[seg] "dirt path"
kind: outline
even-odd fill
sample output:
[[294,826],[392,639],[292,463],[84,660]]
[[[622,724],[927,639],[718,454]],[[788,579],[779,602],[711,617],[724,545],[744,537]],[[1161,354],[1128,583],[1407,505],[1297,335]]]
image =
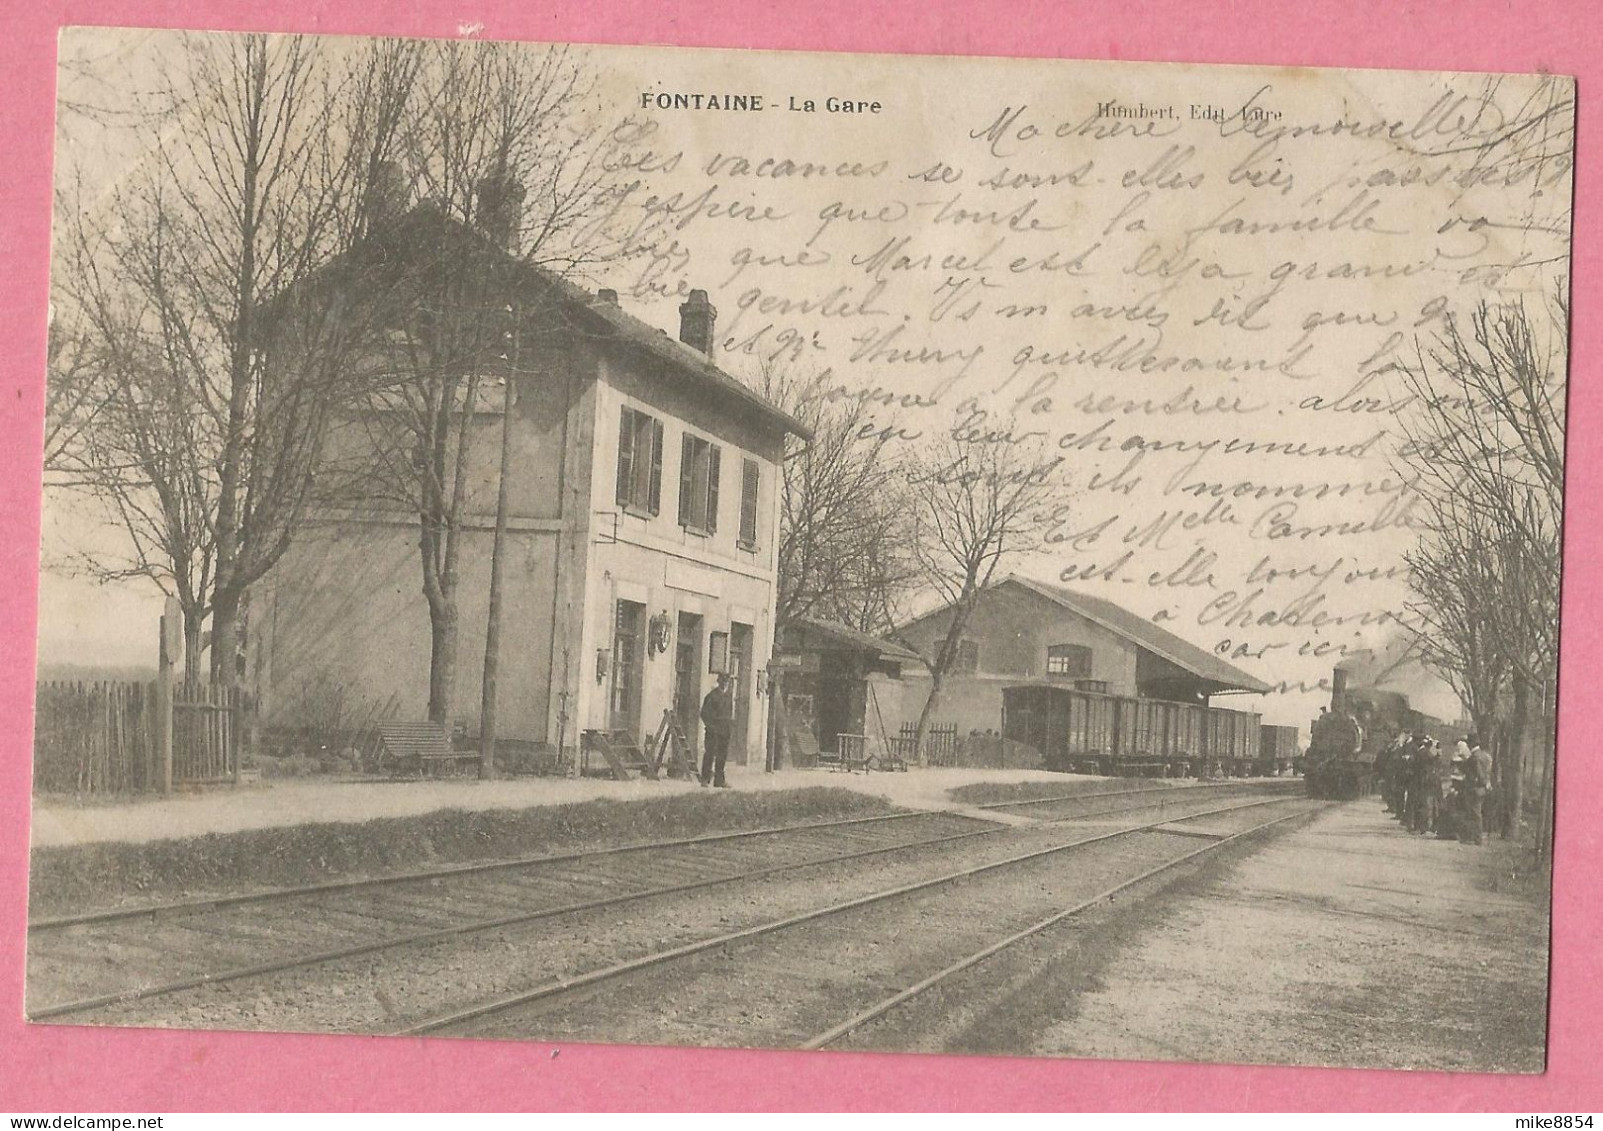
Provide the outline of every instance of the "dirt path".
[[[358,823],[377,818],[413,817],[453,809],[475,812],[579,803],[592,800],[643,801],[699,791],[695,782],[669,780],[616,782],[602,779],[522,778],[484,782],[466,778],[395,782],[349,781],[318,777],[272,781],[255,787],[201,791],[169,797],[141,797],[79,806],[58,797],[34,803],[31,836],[33,848],[116,842],[136,843],[321,823]],[[947,795],[953,789],[978,783],[1042,782],[1062,786],[1062,794],[1105,779],[1066,776],[1036,770],[926,769],[903,773],[849,774],[797,769],[765,774],[760,768],[730,767],[730,782],[738,792],[766,792],[817,787],[852,789],[908,808],[951,809],[958,807]]]
[[1521,860],[1515,847],[1496,840],[1481,848],[1406,834],[1372,799],[1336,807],[1305,827],[1127,917],[1094,969],[1071,974],[1061,962],[1037,976],[1033,1000],[1056,1005],[1056,1018],[1037,1029],[1032,1051],[1041,1055],[1490,1071],[1540,1072],[1544,1065],[1549,910],[1530,882],[1511,879]]

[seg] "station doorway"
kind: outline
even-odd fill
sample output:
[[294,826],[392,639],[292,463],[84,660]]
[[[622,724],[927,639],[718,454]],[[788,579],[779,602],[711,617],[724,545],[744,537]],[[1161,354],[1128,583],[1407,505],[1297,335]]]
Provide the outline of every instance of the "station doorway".
[[752,746],[751,727],[755,689],[755,674],[754,659],[755,635],[753,626],[732,621],[730,628],[730,674],[733,680],[733,714],[730,759],[739,765],[749,765],[749,752]]
[[674,679],[674,711],[693,751],[700,752],[700,729],[701,678],[703,647],[702,632],[703,618],[696,614],[679,612],[675,644]]
[[611,691],[609,706],[609,729],[626,732],[637,739],[641,736],[640,730],[645,652],[645,605],[620,599],[616,604],[612,654]]

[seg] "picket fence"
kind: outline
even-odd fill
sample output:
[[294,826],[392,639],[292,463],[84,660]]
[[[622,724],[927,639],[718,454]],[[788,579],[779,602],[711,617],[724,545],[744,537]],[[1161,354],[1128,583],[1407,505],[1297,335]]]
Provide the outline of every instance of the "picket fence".
[[[953,724],[932,725],[927,733],[924,755],[924,764],[934,767],[951,767],[959,765],[959,745],[957,739],[957,725]],[[905,722],[900,726],[899,738],[909,760],[916,758],[916,745],[917,725],[910,722]]]
[[34,788],[36,793],[117,794],[159,791],[165,787],[162,729],[170,717],[173,784],[178,785],[232,780],[238,772],[246,700],[239,689],[209,684],[173,686],[170,715],[161,709],[161,692],[158,682],[81,682],[47,681],[37,684],[34,750]]

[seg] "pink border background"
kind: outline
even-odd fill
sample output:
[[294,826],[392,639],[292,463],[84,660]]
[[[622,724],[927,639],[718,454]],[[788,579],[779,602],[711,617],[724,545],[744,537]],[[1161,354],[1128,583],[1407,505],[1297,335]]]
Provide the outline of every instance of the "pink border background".
[[[0,1111],[705,1109],[1102,1110],[1390,1110],[1572,1112],[1598,1108],[1603,975],[1597,938],[1603,889],[1599,856],[1603,779],[1592,742],[1603,719],[1587,673],[1602,671],[1603,527],[1598,520],[1603,392],[1590,369],[1603,344],[1597,193],[1603,170],[1594,124],[1603,87],[1603,11],[1591,1],[1426,3],[1415,0],[1102,1],[1056,5],[1038,0],[845,0],[737,5],[601,0],[550,7],[507,0],[368,0],[192,0],[69,0],[13,0],[0,27],[0,72],[9,78],[0,108],[0,265],[0,510],[8,534],[0,543],[0,638],[14,642],[0,657],[0,1068]],[[483,21],[483,37],[732,47],[1568,73],[1580,77],[1568,525],[1558,834],[1549,1072],[1539,1078],[1007,1059],[699,1051],[460,1042],[27,1027],[21,1021],[38,510],[37,464],[42,398],[55,39],[59,26],[89,24],[448,36],[468,21]]]

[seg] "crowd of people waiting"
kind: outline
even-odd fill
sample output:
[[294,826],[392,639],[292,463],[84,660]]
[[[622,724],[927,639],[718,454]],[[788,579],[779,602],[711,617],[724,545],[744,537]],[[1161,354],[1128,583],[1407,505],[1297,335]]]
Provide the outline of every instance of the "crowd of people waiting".
[[1479,845],[1485,842],[1486,802],[1492,783],[1492,758],[1473,735],[1458,739],[1450,758],[1430,735],[1405,730],[1399,733],[1377,757],[1375,768],[1384,805],[1412,832]]

